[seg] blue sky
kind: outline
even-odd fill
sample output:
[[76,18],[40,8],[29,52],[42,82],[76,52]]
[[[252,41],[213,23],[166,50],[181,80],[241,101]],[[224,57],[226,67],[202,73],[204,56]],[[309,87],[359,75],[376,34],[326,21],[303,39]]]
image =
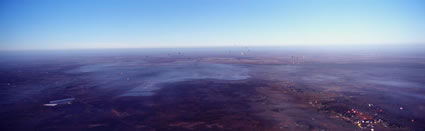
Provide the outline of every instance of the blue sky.
[[274,1],[266,0],[251,1],[247,0],[95,0],[0,0],[0,48],[4,50],[35,49],[73,49],[96,48],[135,48],[158,47],[184,47],[235,46],[260,46],[267,45],[271,46],[302,45],[308,46],[335,45],[352,45],[356,46],[371,45],[406,44],[425,44],[425,0],[286,0],[278,0]]

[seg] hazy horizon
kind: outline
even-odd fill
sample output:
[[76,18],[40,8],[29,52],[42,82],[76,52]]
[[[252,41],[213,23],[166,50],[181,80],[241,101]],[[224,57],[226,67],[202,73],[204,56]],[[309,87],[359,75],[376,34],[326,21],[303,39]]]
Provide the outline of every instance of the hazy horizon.
[[334,1],[330,0],[316,1],[305,0],[301,1],[278,1],[270,0],[261,2],[236,0],[232,1],[216,0],[196,1],[192,0],[178,1],[116,1],[112,0],[102,1],[51,1],[43,0],[33,1],[29,0],[11,1],[1,1],[0,18],[0,44],[1,50],[45,50],[68,49],[143,48],[177,48],[196,47],[271,46],[382,46],[395,45],[400,46],[413,44],[425,46],[425,16],[424,1],[416,0],[399,1],[395,0],[380,0]]

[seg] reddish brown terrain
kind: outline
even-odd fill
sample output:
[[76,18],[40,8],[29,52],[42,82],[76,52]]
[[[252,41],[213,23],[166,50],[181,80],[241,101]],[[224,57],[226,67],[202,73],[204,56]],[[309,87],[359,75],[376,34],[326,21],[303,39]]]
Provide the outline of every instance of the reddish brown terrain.
[[[235,49],[199,51],[183,50],[165,50],[139,53],[135,51],[128,53],[113,52],[105,53],[54,55],[3,55],[9,59],[1,59],[0,76],[0,116],[1,120],[0,129],[5,131],[20,130],[213,130],[312,130],[316,131],[331,130],[425,130],[425,63],[425,59],[416,55],[349,54],[309,53],[285,51],[268,51],[247,49]],[[53,100],[75,98],[58,104]]]

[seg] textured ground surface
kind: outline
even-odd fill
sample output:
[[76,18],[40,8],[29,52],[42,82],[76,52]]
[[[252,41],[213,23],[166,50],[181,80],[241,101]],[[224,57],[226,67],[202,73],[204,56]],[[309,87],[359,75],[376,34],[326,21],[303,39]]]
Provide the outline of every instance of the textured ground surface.
[[[161,51],[121,54],[116,52],[103,54],[44,55],[27,56],[5,55],[0,68],[0,116],[1,120],[0,129],[5,130],[371,130],[425,130],[425,59],[417,56],[403,56],[367,54],[357,55],[343,54],[339,55],[329,54],[310,54],[298,52],[268,52],[245,49],[236,50],[202,51]],[[50,107],[42,105],[50,101],[66,98],[76,98],[72,103]]]

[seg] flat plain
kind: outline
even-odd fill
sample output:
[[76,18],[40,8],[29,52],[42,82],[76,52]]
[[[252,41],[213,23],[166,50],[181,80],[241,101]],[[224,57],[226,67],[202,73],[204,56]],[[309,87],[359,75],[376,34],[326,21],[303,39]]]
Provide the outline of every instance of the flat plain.
[[[0,130],[16,130],[318,130],[425,130],[425,67],[425,57],[421,55],[397,53],[352,52],[318,52],[276,49],[230,48],[215,48],[213,49],[146,49],[123,51],[106,51],[94,53],[93,51],[64,53],[56,52],[39,52],[23,54],[17,53],[4,53],[0,62],[0,117]],[[67,103],[55,104],[50,102],[69,98],[75,98]]]

